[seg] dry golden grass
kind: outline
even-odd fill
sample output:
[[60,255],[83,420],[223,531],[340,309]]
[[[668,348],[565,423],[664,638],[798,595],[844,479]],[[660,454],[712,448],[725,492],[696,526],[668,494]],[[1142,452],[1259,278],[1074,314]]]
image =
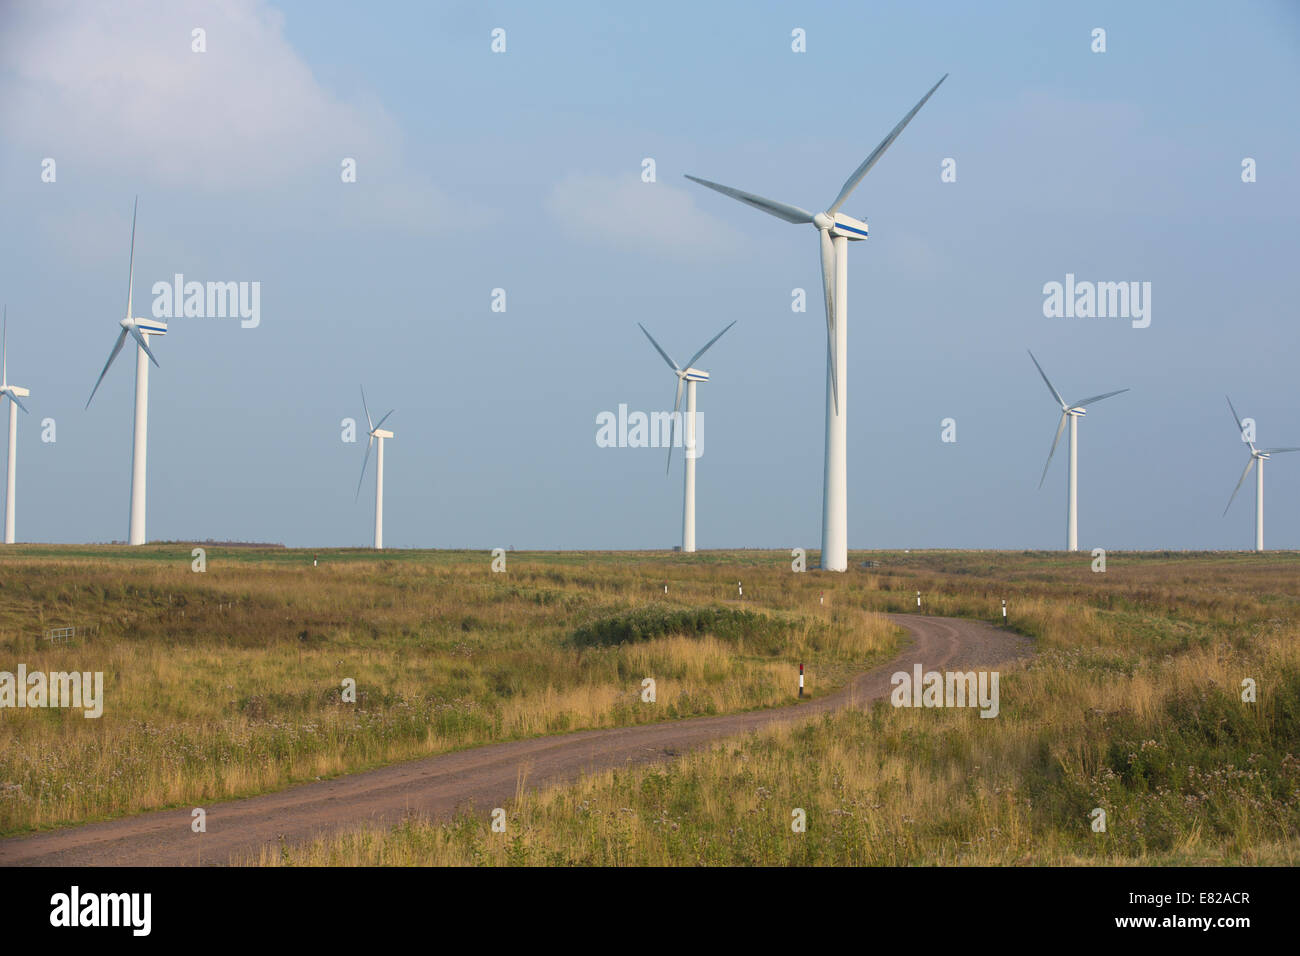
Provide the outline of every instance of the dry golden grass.
[[[1036,637],[1041,652],[1029,665],[1003,674],[1000,717],[985,721],[969,711],[892,709],[840,713],[800,728],[780,727],[692,754],[667,765],[593,775],[573,786],[520,795],[511,808],[506,833],[491,833],[483,809],[443,824],[415,818],[395,828],[364,828],[250,860],[270,865],[642,865],[1189,864],[1294,865],[1300,858],[1300,629],[1295,556],[1152,558],[1111,561],[1112,578],[1084,577],[1054,556],[998,556],[1006,581],[972,578],[970,563],[994,559],[964,555],[909,555],[861,592],[866,604],[904,610],[920,587],[928,612],[971,615],[1000,608],[999,591],[1013,593],[1013,621]],[[1108,812],[1106,832],[1092,832],[1089,813],[1097,806]],[[791,813],[798,807],[807,814],[807,833],[791,832]],[[1243,679],[1257,681],[1258,701],[1241,701]]]
[[[310,552],[208,551],[208,571],[193,573],[188,547],[132,549],[25,548],[7,552],[0,568],[0,670],[104,672],[104,716],[88,721],[76,710],[0,710],[0,833],[257,793],[308,780],[493,741],[790,703],[795,699],[797,662],[808,661],[811,687],[829,689],[892,651],[898,630],[867,610],[851,607],[832,613],[771,569],[753,575],[750,590],[771,591],[771,606],[734,599],[733,569],[675,567],[661,555],[643,559],[511,555],[507,574],[492,574],[487,554],[455,553],[384,555],[323,552],[324,564],[312,568]],[[755,607],[788,624],[777,651],[705,636],[668,636],[622,647],[577,647],[570,635],[581,624],[644,607]],[[88,624],[98,630],[72,647],[52,647],[38,638],[45,627]],[[649,675],[658,682],[655,706],[640,703],[640,680]],[[357,702],[342,701],[343,678],[356,680]]]

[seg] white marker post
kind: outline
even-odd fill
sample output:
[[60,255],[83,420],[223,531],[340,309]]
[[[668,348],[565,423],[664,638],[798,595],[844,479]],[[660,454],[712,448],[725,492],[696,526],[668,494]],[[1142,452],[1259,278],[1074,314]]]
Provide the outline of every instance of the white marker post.
[[1002,601],[1002,612],[1004,627],[1007,623],[1007,603],[1004,598]]
[[799,666],[799,692],[798,696],[802,699],[804,696],[804,666],[802,661]]
[[741,586],[741,582],[738,581],[738,598],[743,598],[743,587]]
[[917,606],[919,610],[921,606],[921,595],[919,589],[916,593],[917,599]]
[[824,605],[824,592],[819,592],[819,605]]

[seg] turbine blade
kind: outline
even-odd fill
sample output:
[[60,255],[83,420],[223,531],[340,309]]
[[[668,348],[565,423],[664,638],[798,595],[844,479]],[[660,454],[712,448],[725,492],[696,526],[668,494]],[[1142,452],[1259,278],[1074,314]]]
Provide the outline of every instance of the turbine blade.
[[86,404],[87,409],[91,401],[103,379],[107,371],[122,348],[127,335],[127,331],[124,327],[120,333],[105,365],[98,379]]
[[378,423],[377,422],[372,430],[373,431],[380,429],[389,416],[396,410],[392,409],[381,418]]
[[[1245,437],[1246,430],[1240,416],[1236,413],[1235,408],[1232,404],[1230,399],[1225,395],[1238,430],[1238,436],[1243,442],[1247,441]],[[1252,451],[1256,450],[1253,442],[1247,442]]]
[[664,359],[671,369],[678,373],[683,370],[674,362],[639,321],[638,325],[654,347]]
[[832,205],[826,210],[829,215],[834,215],[882,155],[892,144],[946,78],[949,74],[945,74],[897,125],[889,134],[863,162],[846,182]]
[[673,414],[670,420],[670,440],[669,444],[666,468],[666,475],[670,470],[671,464],[672,450],[675,443],[675,427],[679,412],[684,383],[680,373],[677,379],[676,393],[673,410]]
[[160,367],[156,359],[148,345],[143,335],[136,327],[132,326],[129,330],[132,335],[155,366]]
[[1252,455],[1235,488],[1224,511],[1225,516],[1236,496],[1244,482],[1255,465],[1257,459]]
[[1049,455],[1042,474],[1039,487],[1041,489],[1045,480],[1046,475],[1055,451],[1065,427],[1069,412],[1063,411]]
[[1098,402],[1106,398],[1114,396],[1130,390],[1129,388],[1122,389],[1087,398],[1075,403],[1072,407],[1083,407],[1093,403]]
[[132,318],[133,265],[134,255],[134,243],[136,228],[136,219],[138,208],[138,195],[133,206],[133,220],[131,238],[129,275],[128,290],[128,301],[127,305],[126,318]]
[[702,179],[688,174],[685,178],[735,199],[790,223],[799,224],[812,223],[813,215],[802,208],[772,200],[750,193]]
[[359,500],[359,495],[364,478],[366,468],[370,454],[370,452],[375,440],[373,435],[371,435],[368,442],[366,452],[363,461],[363,465],[358,483],[355,500]]
[[1282,447],[1278,448],[1261,449],[1261,453],[1266,454],[1273,454],[1300,451],[1300,447]]
[[834,246],[827,229],[821,229],[820,234],[820,250],[824,289],[824,299],[826,312],[828,365],[834,407],[837,416],[839,412],[836,351],[835,344],[836,340],[834,318],[834,281],[835,259]]
[[364,393],[364,387],[362,386],[360,390],[363,403],[363,408],[366,415],[368,428],[368,432],[373,432],[374,428],[367,406]]
[[1060,405],[1063,411],[1069,407],[1061,397],[1059,392],[1054,387],[1046,375],[1041,366],[1033,355],[1031,350],[1029,352],[1031,359],[1034,363],[1052,395]]
[[732,322],[716,335],[704,346],[691,357],[686,366],[688,368],[692,367],[697,360],[736,323],[737,319]]
[[0,365],[2,365],[2,371],[0,371],[0,387],[7,387],[7,304],[4,308],[3,327],[3,345],[2,347],[3,357],[0,361]]
[[1245,431],[1245,425],[1242,424],[1242,416],[1236,414],[1236,408],[1232,407],[1232,399],[1227,397],[1227,395],[1223,395],[1223,398],[1227,398],[1227,406],[1232,413],[1232,420],[1234,420],[1236,424],[1236,430],[1239,434]]

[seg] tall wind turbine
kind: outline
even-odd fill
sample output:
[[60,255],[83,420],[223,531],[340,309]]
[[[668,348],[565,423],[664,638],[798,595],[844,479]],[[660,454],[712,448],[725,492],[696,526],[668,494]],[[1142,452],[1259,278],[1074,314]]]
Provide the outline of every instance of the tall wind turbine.
[[813,224],[820,233],[821,260],[827,321],[827,400],[821,569],[846,572],[848,564],[847,524],[847,438],[846,415],[847,343],[847,243],[868,238],[868,224],[838,211],[853,191],[944,80],[944,75],[850,176],[829,208],[815,215],[803,209],[689,175],[688,179],[794,224]]
[[4,522],[4,543],[9,544],[15,543],[16,448],[17,409],[21,407],[25,414],[28,411],[19,398],[30,396],[29,390],[23,387],[9,384],[7,380],[7,306],[4,312],[3,343],[0,347],[2,370],[0,376],[0,399],[9,398],[7,474]]
[[145,540],[146,494],[146,466],[149,362],[159,365],[149,346],[150,335],[166,335],[167,323],[151,318],[132,317],[133,267],[137,199],[133,211],[133,218],[126,316],[118,322],[122,329],[86,404],[87,409],[110,366],[121,350],[128,334],[135,340],[137,348],[130,514],[128,541],[129,545],[143,545]]
[[376,478],[375,527],[374,536],[374,547],[377,551],[383,548],[383,490],[384,468],[384,439],[394,438],[394,433],[381,427],[394,410],[391,410],[383,416],[377,424],[372,422],[364,396],[364,388],[360,389],[367,421],[369,438],[356,495],[358,499],[371,449],[377,439],[378,443]]
[[1263,449],[1257,449],[1254,442],[1246,439],[1246,431],[1229,398],[1228,403],[1242,440],[1248,443],[1250,451],[1250,458],[1224,510],[1224,516],[1250,472],[1258,464],[1256,484],[1255,551],[1264,551],[1263,536],[1263,507],[1264,491],[1263,476],[1264,464],[1273,454],[1300,451],[1300,447],[1287,447]]
[[674,373],[677,380],[666,471],[670,468],[672,447],[675,440],[675,426],[681,403],[684,382],[687,399],[684,426],[685,463],[682,552],[696,552],[695,539],[696,391],[697,383],[709,381],[709,373],[694,367],[694,363],[727,331],[736,323],[733,321],[701,348],[686,364],[685,369],[678,365],[653,338],[643,325],[637,324]]
[[1086,406],[1130,390],[1126,388],[1090,397],[1071,404],[1065,402],[1050,381],[1034,356],[1029,352],[1030,356],[1052,395],[1062,409],[1060,422],[1038,487],[1042,488],[1051,461],[1068,419],[1070,430],[1066,550],[1078,551],[1077,527],[1077,421],[1086,414]]

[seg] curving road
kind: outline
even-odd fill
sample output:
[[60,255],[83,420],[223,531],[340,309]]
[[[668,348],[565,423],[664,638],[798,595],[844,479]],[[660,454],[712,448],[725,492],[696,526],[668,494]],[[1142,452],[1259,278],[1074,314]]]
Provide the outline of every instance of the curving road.
[[0,841],[0,866],[104,865],[165,866],[226,863],[255,854],[262,846],[306,842],[317,836],[365,823],[393,825],[411,811],[446,820],[467,803],[480,808],[504,806],[516,796],[522,778],[530,788],[568,784],[587,772],[663,760],[723,738],[887,697],[892,673],[921,664],[925,670],[993,668],[1030,655],[1029,640],[984,624],[956,619],[913,615],[888,615],[911,634],[911,643],[893,660],[853,679],[845,688],[824,697],[781,708],[628,727],[592,730],[492,745],[410,761],[380,769],[297,786],[276,793],[207,806],[207,833],[192,833],[190,809],[171,810]]

